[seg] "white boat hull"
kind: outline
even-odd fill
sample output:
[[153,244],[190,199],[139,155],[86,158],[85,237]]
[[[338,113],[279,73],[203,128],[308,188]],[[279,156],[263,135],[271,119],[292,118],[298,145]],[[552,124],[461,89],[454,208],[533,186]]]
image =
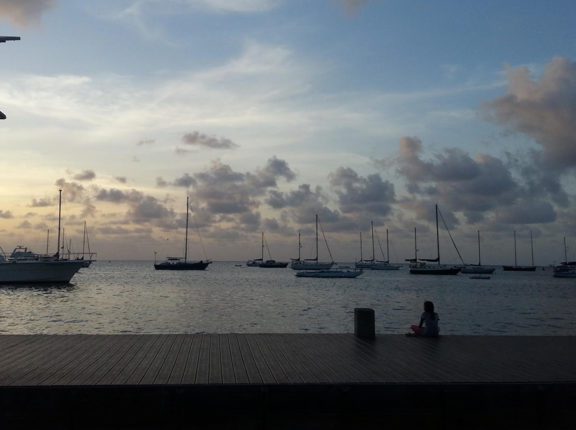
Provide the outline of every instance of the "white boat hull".
[[307,261],[303,260],[297,261],[296,260],[291,262],[290,267],[291,269],[300,271],[305,270],[329,270],[335,264],[332,262],[323,262]]
[[4,262],[0,263],[0,284],[45,283],[69,283],[75,274],[83,267],[85,267],[85,261],[79,260],[56,260],[54,261],[33,261],[11,262]]

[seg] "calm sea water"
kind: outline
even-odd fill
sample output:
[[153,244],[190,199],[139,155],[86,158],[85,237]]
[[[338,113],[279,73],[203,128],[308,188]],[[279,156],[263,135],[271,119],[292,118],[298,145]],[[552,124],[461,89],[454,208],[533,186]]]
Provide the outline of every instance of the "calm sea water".
[[250,268],[230,262],[214,262],[206,271],[178,272],[155,271],[149,262],[98,262],[76,274],[70,286],[0,286],[0,334],[54,334],[187,333],[353,333],[354,307],[370,307],[376,311],[376,332],[383,334],[407,333],[410,324],[417,323],[424,299],[434,301],[439,315],[442,334],[491,335],[576,335],[576,280],[554,279],[550,270],[531,273],[519,273],[496,271],[490,280],[473,280],[464,275],[439,277],[409,275],[406,269],[398,271],[366,271],[357,279],[314,279],[296,278],[292,269],[270,269]]

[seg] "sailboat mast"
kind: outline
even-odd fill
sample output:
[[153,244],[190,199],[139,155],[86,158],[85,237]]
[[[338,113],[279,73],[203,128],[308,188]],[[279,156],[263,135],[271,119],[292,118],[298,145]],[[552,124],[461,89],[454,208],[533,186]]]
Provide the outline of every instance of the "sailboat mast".
[[58,259],[60,255],[60,242],[61,236],[60,238],[61,230],[61,211],[62,193],[62,189],[59,189],[59,203],[58,220],[58,224],[57,245],[57,251],[56,255]]
[[533,240],[533,235],[531,230],[530,231],[531,250],[531,265],[534,266],[534,257]]
[[389,244],[388,229],[386,229],[386,258],[388,263],[390,261],[389,254]]
[[514,266],[517,266],[517,255],[516,238],[516,232],[514,229]]
[[261,259],[263,263],[264,261],[264,233],[262,230],[261,235]]
[[374,236],[374,232],[373,221],[371,221],[371,231],[372,249],[372,260],[374,263],[375,259],[375,247]]
[[48,228],[47,232],[46,247],[46,253],[48,256],[49,250],[49,243],[50,231]]
[[298,231],[298,261],[300,261],[301,257],[301,233],[302,232]]
[[83,241],[82,248],[82,255],[84,258],[85,251],[86,233],[86,221],[84,221]]
[[189,196],[187,196],[186,207],[186,222],[185,241],[184,260],[185,264],[187,261],[188,241],[188,235],[189,215]]
[[478,245],[478,264],[480,267],[481,263],[481,256],[480,239],[480,234],[478,229],[477,233]]
[[359,233],[360,245],[360,262],[364,261],[363,260],[363,249],[362,236],[362,232]]
[[436,232],[437,252],[437,256],[438,264],[440,264],[440,252],[439,235],[438,216],[438,206],[436,203],[435,208],[436,228]]
[[315,257],[315,261],[318,261],[319,256],[318,239],[319,241],[318,230],[318,214],[316,214],[315,217],[315,246],[316,250]]
[[417,253],[417,239],[416,226],[414,229],[414,244],[415,258],[415,262],[416,264],[418,260]]
[[567,252],[566,237],[564,236],[563,240],[564,244],[564,248],[565,260],[566,264],[568,263]]

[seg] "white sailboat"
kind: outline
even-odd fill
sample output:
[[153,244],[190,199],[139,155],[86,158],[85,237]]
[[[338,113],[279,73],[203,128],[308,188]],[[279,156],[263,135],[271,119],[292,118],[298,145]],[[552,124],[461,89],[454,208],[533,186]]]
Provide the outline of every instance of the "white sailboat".
[[576,278],[576,261],[568,261],[567,252],[566,240],[565,236],[563,241],[564,245],[564,260],[561,264],[554,267],[553,273],[553,277],[560,278]]
[[495,268],[482,265],[481,260],[480,234],[479,230],[477,231],[478,253],[478,264],[474,265],[466,265],[461,269],[461,273],[468,274],[492,274],[495,270]]
[[514,239],[514,265],[512,266],[508,265],[504,265],[503,268],[504,271],[516,271],[533,272],[537,269],[534,264],[534,253],[532,233],[530,230],[531,252],[531,265],[527,266],[517,265],[517,257],[516,234],[515,229],[513,233]]
[[32,284],[43,283],[54,284],[69,283],[73,277],[81,268],[86,267],[84,260],[74,259],[62,259],[60,253],[61,211],[62,198],[61,197],[62,190],[59,190],[58,236],[57,252],[53,255],[43,254],[38,254],[31,251],[26,247],[18,246],[8,256],[1,247],[0,250],[0,284]]
[[[380,270],[397,270],[401,267],[398,265],[390,264],[389,259],[389,251],[388,230],[386,230],[386,237],[387,253],[386,260],[375,260],[375,241],[373,221],[371,221],[371,233],[372,253],[372,257],[369,259],[363,259],[362,256],[363,251],[362,246],[362,236],[360,232],[360,260],[355,263],[355,267],[359,269]],[[382,249],[379,250],[382,252]]]
[[[311,259],[301,259],[300,256],[301,245],[300,238],[300,232],[298,238],[298,258],[291,261],[290,266],[293,270],[303,271],[304,270],[326,270],[330,269],[334,265],[334,261],[324,262],[319,261],[319,251],[318,220],[318,216],[316,213],[315,218],[315,257]],[[330,253],[329,247],[328,252]]]

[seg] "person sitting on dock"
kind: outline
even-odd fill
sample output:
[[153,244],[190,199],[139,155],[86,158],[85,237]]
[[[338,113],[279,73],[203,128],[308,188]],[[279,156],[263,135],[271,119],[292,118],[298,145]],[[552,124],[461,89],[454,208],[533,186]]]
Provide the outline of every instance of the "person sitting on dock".
[[439,336],[439,324],[438,326],[439,316],[435,311],[433,302],[429,301],[424,301],[424,311],[421,316],[419,325],[412,325],[411,328],[414,333],[408,333],[409,336],[436,337]]

